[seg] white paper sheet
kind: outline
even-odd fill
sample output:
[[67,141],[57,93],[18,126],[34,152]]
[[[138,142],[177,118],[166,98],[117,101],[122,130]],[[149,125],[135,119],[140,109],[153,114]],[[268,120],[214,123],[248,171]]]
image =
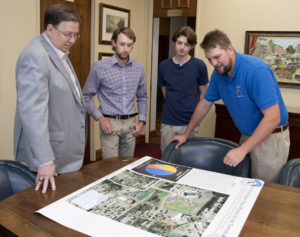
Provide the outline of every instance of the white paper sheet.
[[146,236],[176,236],[233,237],[238,236],[263,185],[263,181],[237,177],[165,163],[150,157],[145,157],[115,172],[37,211],[39,213],[63,225],[91,236],[121,236]]

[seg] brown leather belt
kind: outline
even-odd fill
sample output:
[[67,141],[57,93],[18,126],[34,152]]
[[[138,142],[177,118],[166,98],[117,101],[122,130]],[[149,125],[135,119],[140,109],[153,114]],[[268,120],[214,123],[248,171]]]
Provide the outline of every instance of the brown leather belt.
[[105,117],[116,119],[123,119],[121,120],[126,119],[133,117],[134,117],[138,114],[136,112],[135,114],[123,115],[109,115],[103,114],[104,118]]
[[278,133],[282,131],[285,131],[289,126],[288,122],[283,126],[278,127],[275,129],[274,130],[272,133]]

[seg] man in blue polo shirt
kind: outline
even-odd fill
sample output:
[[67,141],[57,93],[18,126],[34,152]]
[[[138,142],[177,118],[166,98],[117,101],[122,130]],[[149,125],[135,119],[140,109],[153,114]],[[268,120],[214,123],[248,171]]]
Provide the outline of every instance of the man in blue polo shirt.
[[222,99],[234,122],[242,135],[240,142],[240,147],[230,150],[224,158],[224,163],[230,166],[237,166],[244,158],[249,151],[251,154],[251,177],[261,179],[268,182],[276,182],[278,178],[282,166],[286,163],[289,151],[290,142],[288,124],[288,113],[283,101],[276,79],[271,69],[268,65],[258,58],[236,52],[226,34],[218,30],[208,32],[200,45],[202,47],[209,62],[215,69],[212,74],[209,87],[206,92],[204,99],[200,101],[195,110],[191,120],[183,135],[175,136],[172,140],[179,140],[177,147],[186,141],[189,134],[202,120],[208,112],[215,101]]

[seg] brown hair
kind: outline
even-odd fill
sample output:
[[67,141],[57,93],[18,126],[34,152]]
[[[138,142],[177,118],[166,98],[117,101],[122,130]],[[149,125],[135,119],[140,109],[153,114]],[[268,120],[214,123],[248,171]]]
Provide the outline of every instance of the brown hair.
[[[122,27],[115,29],[112,35],[111,40],[114,40],[116,43],[119,34],[122,33],[124,34],[135,43],[136,39],[135,33],[130,28],[126,27]],[[112,47],[113,50],[116,50],[114,49],[116,48]]]
[[195,32],[191,27],[187,26],[184,26],[180,28],[175,32],[174,33],[172,37],[172,41],[175,43],[178,37],[182,36],[186,36],[187,38],[187,42],[191,45],[193,46],[197,44],[197,36]]
[[46,9],[45,13],[44,14],[44,29],[46,30],[48,24],[50,24],[56,27],[63,21],[70,21],[79,22],[82,20],[81,19],[78,13],[77,13],[72,9],[64,5],[60,4],[55,4]]
[[205,50],[213,48],[215,48],[218,46],[223,49],[227,49],[231,44],[231,42],[227,35],[223,32],[219,30],[213,30],[215,31],[211,31],[206,34],[203,40],[200,44],[201,48]]

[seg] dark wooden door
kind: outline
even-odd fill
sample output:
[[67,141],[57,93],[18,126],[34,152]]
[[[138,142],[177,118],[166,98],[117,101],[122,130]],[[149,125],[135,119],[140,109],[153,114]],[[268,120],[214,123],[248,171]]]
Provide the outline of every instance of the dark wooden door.
[[[42,32],[44,31],[43,26],[44,21],[43,16],[46,9],[50,6],[56,4],[62,4],[67,6],[73,9],[81,16],[80,33],[80,38],[76,42],[70,51],[69,57],[75,70],[80,83],[81,87],[83,87],[89,72],[90,68],[90,50],[91,14],[91,0],[76,0],[72,1],[58,0],[40,0],[40,31]],[[89,124],[90,117],[91,116],[87,115],[88,121],[88,137],[85,152],[84,162],[87,163],[90,159],[90,147]]]
[[196,17],[197,0],[154,0],[153,3],[153,17],[160,17],[158,18],[165,17],[177,17],[181,16],[192,17]]

